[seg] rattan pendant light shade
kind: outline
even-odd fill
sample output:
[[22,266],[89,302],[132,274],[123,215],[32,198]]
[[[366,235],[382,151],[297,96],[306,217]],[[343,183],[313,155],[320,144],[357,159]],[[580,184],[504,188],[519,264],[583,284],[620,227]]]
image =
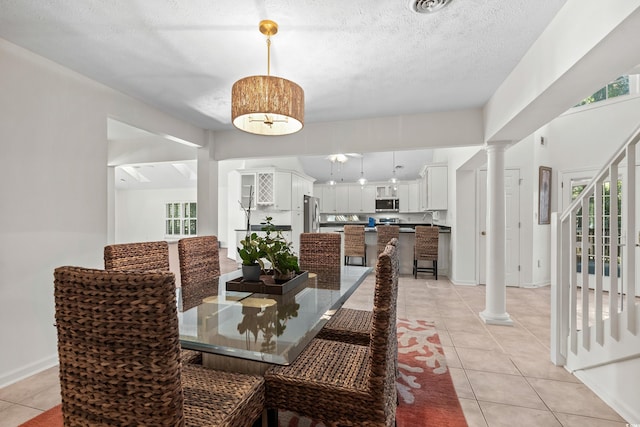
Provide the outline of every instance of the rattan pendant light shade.
[[304,90],[294,82],[283,78],[270,76],[270,36],[277,32],[277,24],[272,21],[260,21],[260,31],[267,36],[268,58],[268,69],[267,75],[252,76],[241,79],[234,83],[232,90],[232,104],[231,108],[233,126],[243,131],[260,135],[285,135],[297,132],[302,129],[304,121]]

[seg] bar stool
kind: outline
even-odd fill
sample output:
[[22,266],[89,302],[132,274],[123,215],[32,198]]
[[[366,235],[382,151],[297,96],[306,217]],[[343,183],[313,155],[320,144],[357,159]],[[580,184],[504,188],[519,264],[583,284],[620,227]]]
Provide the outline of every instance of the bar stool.
[[386,246],[390,240],[394,238],[399,239],[399,226],[395,225],[379,225],[376,227],[377,235],[377,255],[379,255],[384,251]]
[[[436,226],[415,226],[415,240],[414,255],[413,270],[414,278],[417,278],[417,272],[431,272],[435,277],[436,281],[438,277],[437,263],[438,255],[438,248],[439,228]],[[431,267],[419,267],[418,265],[419,261],[431,261],[432,265]]]
[[345,239],[344,246],[344,251],[345,265],[355,265],[350,263],[350,257],[357,257],[361,258],[361,265],[365,267],[367,263],[366,258],[366,249],[364,225],[344,225],[344,235]]

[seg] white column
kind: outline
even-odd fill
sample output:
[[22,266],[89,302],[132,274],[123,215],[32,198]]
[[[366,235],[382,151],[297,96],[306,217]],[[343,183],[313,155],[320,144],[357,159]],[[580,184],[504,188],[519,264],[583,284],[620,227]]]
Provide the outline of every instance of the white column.
[[479,314],[486,324],[510,325],[514,324],[506,310],[506,285],[505,280],[506,258],[506,214],[505,210],[504,155],[508,142],[492,142],[486,144],[487,158],[487,197],[486,228],[487,232],[486,251],[486,309]]
[[214,235],[218,236],[218,162],[214,157],[214,148],[213,133],[209,131],[206,146],[197,149],[197,176],[198,182],[197,186],[198,220],[198,235]]

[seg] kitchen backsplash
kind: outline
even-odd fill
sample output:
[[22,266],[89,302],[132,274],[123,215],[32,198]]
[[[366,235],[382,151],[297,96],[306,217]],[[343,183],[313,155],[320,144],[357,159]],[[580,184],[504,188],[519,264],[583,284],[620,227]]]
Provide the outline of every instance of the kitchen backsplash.
[[358,215],[352,214],[321,214],[321,223],[340,222],[356,222],[367,223],[369,217],[373,217],[378,223],[380,219],[389,218],[397,218],[400,223],[419,223],[421,222],[445,225],[446,212],[437,212],[434,218],[432,220],[432,212],[426,212],[424,213],[387,213],[363,214]]

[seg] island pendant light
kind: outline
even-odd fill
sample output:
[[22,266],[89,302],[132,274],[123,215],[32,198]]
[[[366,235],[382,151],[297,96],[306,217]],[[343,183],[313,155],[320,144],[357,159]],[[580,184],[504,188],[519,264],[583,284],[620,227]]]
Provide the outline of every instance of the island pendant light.
[[392,176],[389,181],[390,183],[395,184],[397,183],[396,171],[395,158],[395,152],[393,152],[392,163]]
[[360,178],[358,179],[358,183],[362,186],[363,186],[367,183],[367,179],[364,177],[363,168],[363,164],[364,154],[361,158],[361,169]]
[[331,186],[335,186],[336,185],[336,181],[334,180],[333,173],[333,163],[335,162],[330,162],[331,167],[330,172],[330,180],[326,183]]
[[231,116],[233,125],[240,130],[257,135],[270,135],[274,136],[292,134],[302,129],[304,121],[304,91],[300,86],[290,80],[270,75],[270,36],[275,35],[278,30],[277,24],[269,20],[262,20],[259,25],[259,31],[267,37],[267,76],[262,75],[246,77],[235,82],[232,88],[231,103]]

